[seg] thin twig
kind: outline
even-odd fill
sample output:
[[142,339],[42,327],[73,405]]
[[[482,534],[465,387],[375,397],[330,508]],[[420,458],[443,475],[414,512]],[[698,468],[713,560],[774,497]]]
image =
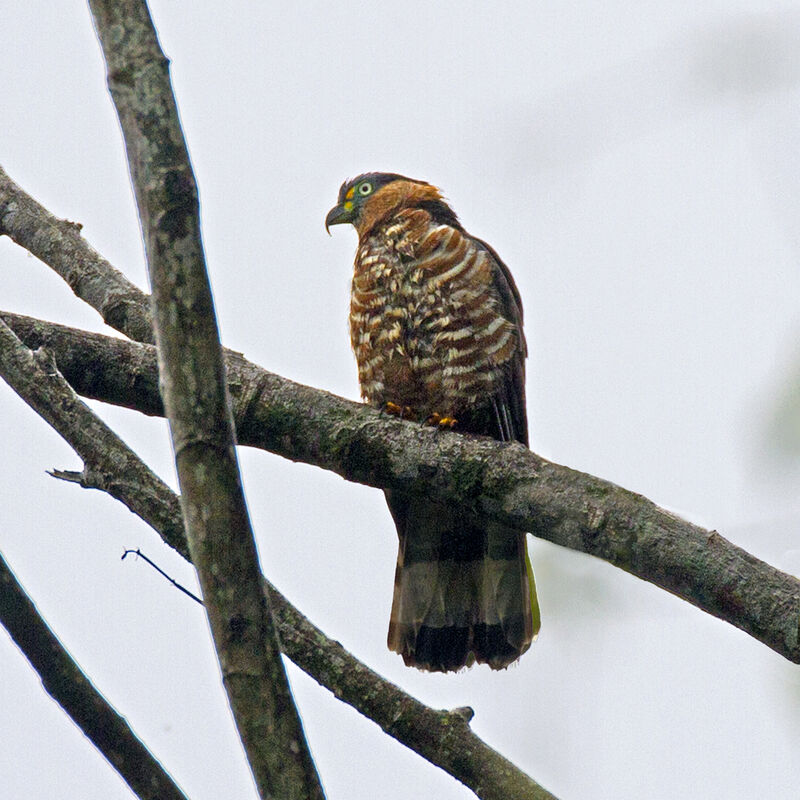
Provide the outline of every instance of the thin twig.
[[136,550],[130,549],[126,549],[121,556],[121,560],[124,560],[128,555],[133,554],[144,561],[175,587],[177,589],[194,600],[200,605],[204,605],[202,599],[186,588],[163,570],[153,561],[137,548]]
[[[556,800],[553,796],[473,735],[468,725],[476,714],[471,707],[461,707],[448,711],[434,711],[407,695],[356,660],[339,644],[330,640],[304,617],[265,579],[265,590],[270,593],[272,606],[284,638],[282,648],[287,655],[316,680],[375,721],[386,733],[409,746],[428,760],[444,769],[474,790],[478,797],[523,800]],[[171,583],[202,605],[202,601],[174,580],[138,549],[124,551],[123,558],[132,553],[142,558]],[[317,669],[308,668],[311,662]]]

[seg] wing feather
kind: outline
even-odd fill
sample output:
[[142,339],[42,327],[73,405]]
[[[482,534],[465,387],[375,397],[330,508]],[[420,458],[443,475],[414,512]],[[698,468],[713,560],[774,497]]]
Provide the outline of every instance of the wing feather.
[[525,389],[525,360],[528,351],[523,326],[523,310],[521,296],[509,269],[494,249],[484,241],[467,234],[478,247],[489,254],[492,264],[493,285],[499,297],[501,311],[504,317],[514,324],[518,339],[518,347],[508,363],[505,379],[492,400],[493,406],[493,417],[498,417],[498,428],[490,434],[503,441],[510,440],[518,440],[527,446],[529,445]]

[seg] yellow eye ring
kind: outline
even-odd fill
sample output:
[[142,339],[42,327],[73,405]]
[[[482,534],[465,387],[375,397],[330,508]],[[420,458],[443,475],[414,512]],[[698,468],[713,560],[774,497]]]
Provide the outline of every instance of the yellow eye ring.
[[373,185],[369,182],[364,182],[358,186],[358,191],[360,195],[365,196],[369,194],[373,191]]

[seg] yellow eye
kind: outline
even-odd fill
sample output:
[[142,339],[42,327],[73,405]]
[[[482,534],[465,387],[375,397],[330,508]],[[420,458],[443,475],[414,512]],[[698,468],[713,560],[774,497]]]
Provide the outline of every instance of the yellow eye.
[[363,196],[369,195],[373,190],[373,185],[369,182],[364,182],[359,185],[358,190],[359,194]]

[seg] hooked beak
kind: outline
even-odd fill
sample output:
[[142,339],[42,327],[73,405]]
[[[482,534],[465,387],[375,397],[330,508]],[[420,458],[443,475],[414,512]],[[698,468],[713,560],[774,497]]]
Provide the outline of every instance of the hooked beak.
[[325,223],[326,232],[330,235],[329,227],[333,225],[347,223],[352,221],[352,210],[345,209],[341,203],[330,210],[326,216]]

